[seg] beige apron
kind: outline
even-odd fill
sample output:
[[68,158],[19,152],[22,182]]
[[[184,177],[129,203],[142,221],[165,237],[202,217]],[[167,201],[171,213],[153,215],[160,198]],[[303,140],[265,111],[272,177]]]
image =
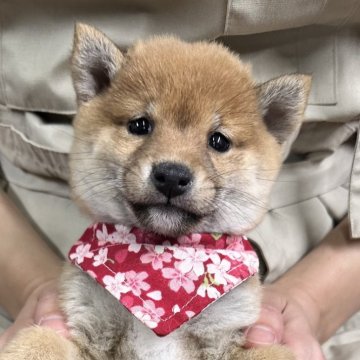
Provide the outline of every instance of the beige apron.
[[[313,86],[306,114],[306,121],[274,188],[269,211],[264,220],[250,235],[261,247],[269,272],[266,281],[272,281],[294,264],[329,232],[338,221],[349,213],[353,237],[360,237],[360,146],[355,140],[359,125],[360,101],[360,2],[355,0],[257,1],[184,0],[180,2],[160,0],[150,2],[145,0],[119,1],[115,4],[111,0],[65,1],[38,1],[14,0],[0,2],[0,160],[9,193],[15,198],[42,234],[64,254],[90,221],[76,207],[69,199],[67,158],[72,138],[71,117],[75,112],[75,100],[69,73],[68,61],[71,48],[74,21],[80,21],[98,26],[124,49],[137,39],[160,33],[174,33],[187,40],[218,38],[252,64],[254,75],[260,82],[285,73],[303,72],[313,74]],[[324,347],[327,359],[346,360],[360,358],[360,316],[356,314]],[[5,326],[4,319],[0,317],[0,326]]]

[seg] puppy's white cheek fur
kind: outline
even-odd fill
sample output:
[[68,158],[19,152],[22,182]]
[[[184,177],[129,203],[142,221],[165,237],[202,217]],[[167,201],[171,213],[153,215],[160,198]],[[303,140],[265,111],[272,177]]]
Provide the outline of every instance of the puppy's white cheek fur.
[[75,200],[79,200],[80,204],[83,203],[95,221],[113,222],[117,223],[134,224],[135,219],[131,211],[127,206],[125,201],[121,197],[118,187],[120,187],[121,171],[120,167],[115,168],[111,163],[106,161],[103,157],[92,148],[87,145],[78,145],[73,147],[70,163],[72,170],[71,177],[72,189]]
[[[203,220],[203,221],[198,227],[198,231],[210,231],[237,234],[244,234],[255,226],[259,222],[266,211],[267,204],[263,199],[267,199],[273,183],[273,181],[260,181],[256,178],[255,169],[253,174],[248,173],[244,175],[240,175],[236,178],[230,179],[226,185],[224,185],[224,190],[219,190],[215,206],[216,211],[211,215]],[[231,189],[235,190],[233,193]]]

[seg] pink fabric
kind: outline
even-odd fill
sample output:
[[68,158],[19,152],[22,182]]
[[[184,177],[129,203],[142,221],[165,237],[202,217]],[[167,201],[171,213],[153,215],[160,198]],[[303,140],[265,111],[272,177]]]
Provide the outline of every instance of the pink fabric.
[[246,237],[205,233],[171,238],[120,225],[98,223],[87,229],[80,239],[70,250],[69,259],[76,265],[85,271],[114,296],[134,315],[157,334],[162,336],[168,334],[199,313],[212,303],[248,278],[258,272],[259,262],[256,254]]

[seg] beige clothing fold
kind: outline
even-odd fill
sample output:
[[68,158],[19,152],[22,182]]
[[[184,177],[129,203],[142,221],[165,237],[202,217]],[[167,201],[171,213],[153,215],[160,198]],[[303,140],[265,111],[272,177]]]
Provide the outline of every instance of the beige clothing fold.
[[359,217],[360,211],[360,180],[359,182],[360,176],[360,121],[359,119],[358,128],[358,133],[352,167],[351,181],[349,201],[349,213],[350,221],[352,236],[355,238],[360,238],[360,221]]
[[359,22],[360,16],[359,2],[356,0],[347,0],[343,1],[331,0],[279,0],[275,1],[259,0],[230,0],[228,3],[228,9],[225,30],[225,35],[242,35],[288,29],[310,25],[330,25],[337,28]]

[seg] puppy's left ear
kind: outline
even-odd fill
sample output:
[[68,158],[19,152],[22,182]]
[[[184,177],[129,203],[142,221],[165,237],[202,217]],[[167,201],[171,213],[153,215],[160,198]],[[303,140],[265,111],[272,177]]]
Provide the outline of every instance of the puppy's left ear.
[[294,75],[286,75],[269,81],[257,87],[260,105],[260,109],[262,112],[263,119],[269,132],[274,136],[278,143],[282,145],[296,133],[300,126],[302,121],[308,98],[310,92],[311,82],[311,77],[306,75]]
[[113,42],[99,30],[85,24],[77,23],[75,27],[74,41],[72,57],[72,75],[77,98],[79,104],[89,101],[97,95],[109,87],[115,75],[119,70],[123,61],[124,57],[121,52]]

